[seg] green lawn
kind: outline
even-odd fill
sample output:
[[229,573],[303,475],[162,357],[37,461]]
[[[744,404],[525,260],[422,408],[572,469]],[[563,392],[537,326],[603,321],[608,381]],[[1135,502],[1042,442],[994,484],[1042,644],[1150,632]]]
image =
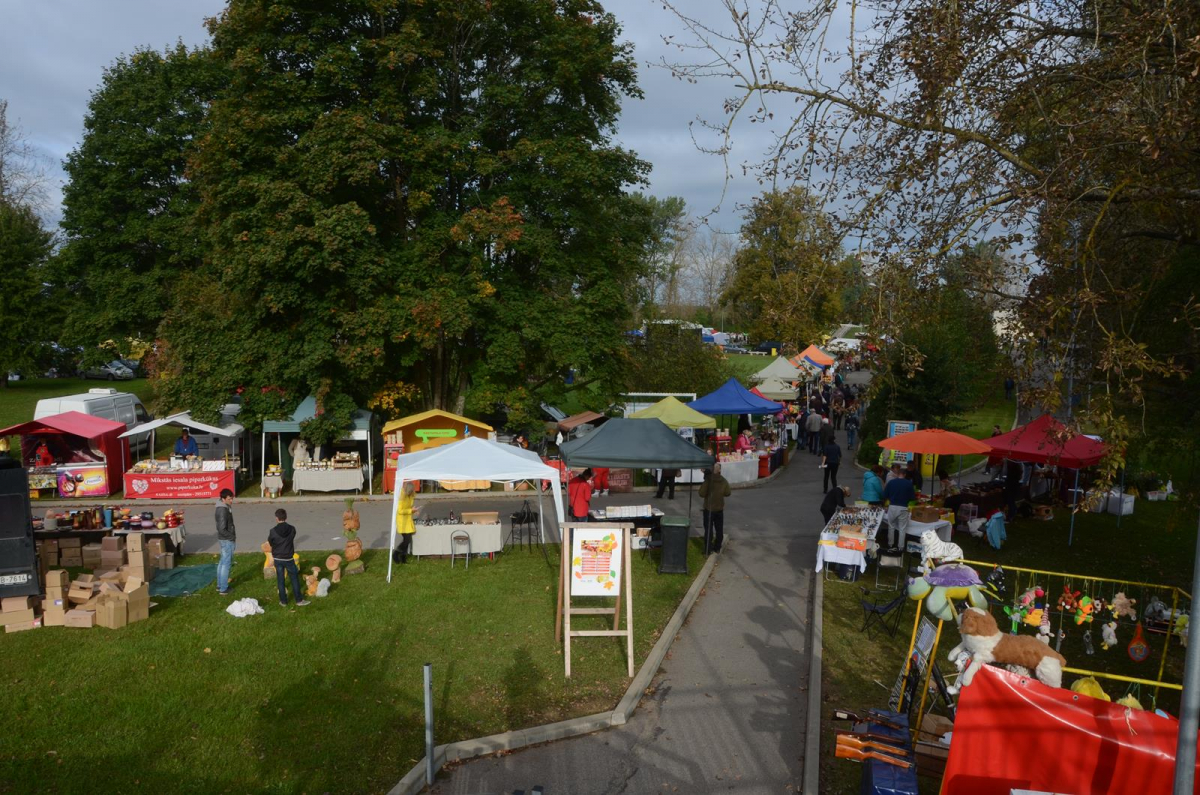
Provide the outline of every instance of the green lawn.
[[774,360],[769,356],[745,354],[728,354],[726,358],[729,364],[733,368],[735,376],[747,387],[753,386],[747,382],[750,377],[767,366]]
[[[1002,384],[998,382],[988,399],[980,406],[974,410],[965,414],[953,429],[959,432],[977,439],[985,439],[991,436],[994,425],[999,425],[1004,432],[1008,432],[1012,427],[1016,414],[1017,405],[1015,400],[1005,400]],[[962,457],[962,467],[966,469],[984,460],[984,456],[971,455]],[[953,457],[951,473],[958,467],[957,457]]]
[[[1133,516],[1122,517],[1119,529],[1113,515],[1085,513],[1077,515],[1073,545],[1068,547],[1070,511],[1059,507],[1053,521],[1020,520],[1008,526],[1008,542],[997,552],[981,541],[955,536],[970,560],[1079,575],[1069,579],[1073,589],[1111,599],[1113,586],[1090,586],[1084,577],[1104,577],[1158,583],[1190,590],[1196,537],[1194,512],[1176,503],[1137,501]],[[857,584],[832,581],[825,584],[822,686],[826,712],[822,720],[822,793],[857,793],[860,768],[857,764],[832,757],[834,724],[827,717],[833,708],[861,709],[886,706],[888,692],[900,670],[912,631],[915,601],[909,603],[895,639],[878,632],[870,642],[859,631],[862,621],[859,585],[874,589],[874,570],[870,569]],[[1100,627],[1092,625],[1095,654],[1087,656],[1081,629],[1069,616],[1063,624],[1067,633],[1061,649],[1069,666],[1153,680],[1162,660],[1164,635],[1147,633],[1152,655],[1143,663],[1135,663],[1124,653],[1135,629],[1127,618],[1118,629],[1118,647],[1107,652],[1100,648]],[[953,667],[944,657],[960,640],[954,624],[945,624],[936,661],[944,673],[953,673]],[[1180,682],[1185,652],[1176,638],[1167,657],[1165,681]],[[1178,715],[1178,691],[1160,690],[1157,705]],[[1038,577],[1037,582],[1057,600],[1067,579]],[[1156,591],[1128,586],[1124,590],[1143,608]],[[1008,575],[1009,602],[1015,590],[1029,587],[1028,574],[1018,582],[1015,574]],[[1101,680],[1113,700],[1125,695],[1125,685]],[[937,793],[937,782],[922,778],[922,793]],[[1141,690],[1142,703],[1148,706],[1153,689]],[[1004,629],[1009,624],[998,608],[992,609]],[[880,582],[885,586],[894,578],[885,570]],[[1156,594],[1169,604],[1169,590]],[[1056,629],[1061,625],[1056,613],[1051,624]],[[1067,674],[1064,682],[1069,685],[1077,675]],[[978,567],[984,577],[991,569]],[[885,602],[891,593],[881,594]]]
[[[433,663],[437,742],[445,743],[612,709],[628,687],[623,640],[585,637],[573,643],[573,677],[564,678],[561,645],[553,641],[558,548],[550,547],[551,568],[537,552],[514,551],[452,569],[446,560],[427,559],[399,567],[388,586],[384,553],[366,553],[367,573],[344,580],[328,597],[302,609],[279,608],[273,582],[261,579],[261,555],[238,555],[233,594],[258,599],[266,614],[238,620],[223,612],[230,600],[209,591],[189,598],[157,599],[149,620],[118,630],[48,628],[0,636],[6,676],[0,704],[21,726],[0,736],[0,790],[56,792],[106,790],[117,792],[383,792],[423,756],[422,663]],[[640,665],[704,561],[696,543],[689,549],[690,576],[656,575],[652,561],[633,555],[636,663]],[[327,553],[304,553],[301,567],[322,564]],[[600,629],[601,616],[572,622]],[[184,562],[210,562],[215,556],[193,556]]]

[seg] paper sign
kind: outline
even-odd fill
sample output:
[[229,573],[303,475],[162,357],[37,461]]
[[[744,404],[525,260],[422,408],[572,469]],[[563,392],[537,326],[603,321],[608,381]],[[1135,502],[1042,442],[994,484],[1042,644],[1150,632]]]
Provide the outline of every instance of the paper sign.
[[[887,425],[887,438],[893,437],[918,430],[919,423],[908,421],[902,421],[888,420]],[[906,463],[912,460],[914,454],[910,453],[884,449],[879,460],[881,465],[888,467],[895,463]]]
[[617,596],[620,592],[620,580],[623,530],[615,529],[578,529],[573,530],[571,569],[571,596]]

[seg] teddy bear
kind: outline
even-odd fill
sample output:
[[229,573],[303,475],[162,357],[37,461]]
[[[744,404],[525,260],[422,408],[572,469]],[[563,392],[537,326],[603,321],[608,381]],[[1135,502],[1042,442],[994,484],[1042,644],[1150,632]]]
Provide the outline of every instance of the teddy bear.
[[1138,600],[1127,598],[1124,592],[1117,592],[1110,607],[1114,616],[1119,619],[1124,616],[1133,619],[1137,619],[1136,605]]
[[1063,593],[1059,598],[1057,606],[1060,612],[1073,612],[1079,605],[1080,591],[1071,591],[1070,584],[1063,586]]
[[1107,650],[1113,646],[1117,645],[1117,639],[1116,634],[1117,622],[1113,620],[1102,625],[1101,629],[1102,633],[1102,641],[1101,646],[1103,650]]

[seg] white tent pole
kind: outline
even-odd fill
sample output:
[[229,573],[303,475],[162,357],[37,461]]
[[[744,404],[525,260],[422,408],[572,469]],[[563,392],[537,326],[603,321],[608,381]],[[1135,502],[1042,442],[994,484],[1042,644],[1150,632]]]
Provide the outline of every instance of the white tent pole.
[[405,478],[397,471],[393,495],[393,499],[390,522],[390,532],[389,543],[387,553],[388,565],[387,582],[391,583],[393,560],[393,552],[395,545],[395,540],[397,531],[396,516],[398,509],[399,496],[402,489]]
[[265,460],[266,438],[266,432],[265,429],[262,433],[262,453],[260,463],[260,498],[264,492],[263,483],[265,479]]
[[371,439],[371,433],[368,428],[367,436],[368,460],[369,495],[373,496],[373,463]]
[[539,504],[539,509],[538,513],[539,517],[539,538],[544,547],[545,542],[544,533],[544,510],[542,489],[538,488]]

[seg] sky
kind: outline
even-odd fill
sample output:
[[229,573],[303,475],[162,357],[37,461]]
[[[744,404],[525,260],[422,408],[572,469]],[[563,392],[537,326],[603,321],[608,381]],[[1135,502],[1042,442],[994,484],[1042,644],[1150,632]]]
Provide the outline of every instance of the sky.
[[[19,124],[28,140],[44,158],[51,181],[50,206],[44,214],[48,222],[57,224],[63,176],[61,163],[80,142],[89,94],[100,85],[104,68],[121,55],[146,46],[161,50],[179,40],[195,46],[208,40],[201,21],[222,9],[224,0],[0,0],[0,99],[8,99],[8,121]],[[739,162],[758,159],[769,143],[767,129],[747,126],[739,131],[733,163],[738,168],[734,180],[726,186],[723,163],[718,157],[697,151],[687,124],[698,117],[720,121],[726,87],[713,80],[692,84],[674,79],[667,70],[648,65],[679,55],[661,41],[664,35],[683,35],[684,31],[673,15],[653,0],[609,0],[603,4],[624,26],[623,38],[634,44],[644,99],[626,99],[617,135],[618,142],[652,164],[647,192],[660,197],[681,196],[695,216],[711,214],[709,224],[728,233],[740,226],[741,208],[762,189],[752,176],[742,176]],[[718,0],[688,0],[689,14],[716,13]]]

